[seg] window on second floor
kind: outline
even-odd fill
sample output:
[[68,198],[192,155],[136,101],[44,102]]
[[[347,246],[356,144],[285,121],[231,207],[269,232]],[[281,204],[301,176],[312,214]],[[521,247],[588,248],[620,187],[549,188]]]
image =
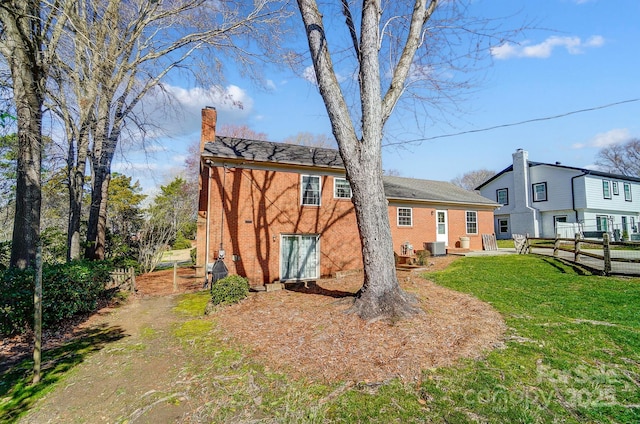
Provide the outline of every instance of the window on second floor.
[[412,226],[412,208],[408,208],[400,207],[397,210],[397,225],[400,226]]
[[496,190],[496,197],[497,203],[501,204],[502,205],[508,205],[508,190],[507,188],[504,188]]
[[624,188],[624,193],[625,201],[632,201],[631,188],[631,184],[629,183],[624,183],[623,190]]
[[618,182],[614,181],[612,182],[613,194],[614,195],[619,195],[619,191]]
[[344,178],[340,178],[334,177],[334,198],[343,198],[347,199],[352,197],[352,194],[349,182]]
[[534,202],[545,201],[547,200],[547,185],[546,181],[541,183],[537,183],[533,184],[533,200]]
[[469,234],[476,234],[478,233],[477,220],[477,212],[475,211],[467,211],[466,214],[466,233]]
[[320,205],[321,191],[321,185],[319,176],[306,175],[301,175],[301,191],[302,205],[313,205],[318,206]]
[[611,182],[607,180],[603,180],[602,182],[603,186],[603,197],[606,199],[611,199],[612,195],[611,194]]

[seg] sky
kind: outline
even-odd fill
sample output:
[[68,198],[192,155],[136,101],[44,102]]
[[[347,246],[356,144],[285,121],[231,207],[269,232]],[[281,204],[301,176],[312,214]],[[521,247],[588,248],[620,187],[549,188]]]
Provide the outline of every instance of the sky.
[[[478,82],[467,92],[459,92],[455,108],[445,109],[428,105],[410,110],[398,108],[386,127],[387,142],[398,143],[383,148],[383,167],[406,177],[449,181],[471,170],[486,169],[498,172],[511,164],[511,154],[520,148],[529,151],[529,160],[593,169],[597,153],[602,147],[640,137],[640,0],[476,0],[471,3],[473,11],[486,17],[500,18],[503,26],[509,28],[528,27],[509,42],[495,42],[486,63],[471,77]],[[152,155],[147,157],[130,149],[114,166],[114,170],[138,178],[146,192],[153,193],[160,184],[165,184],[182,168],[188,147],[200,140],[200,110],[205,106],[215,106],[218,111],[218,125],[246,125],[255,131],[267,134],[268,141],[279,141],[301,132],[331,135],[330,125],[321,97],[308,69],[297,74],[290,70],[265,68],[266,89],[231,71],[223,85],[196,89],[187,82],[174,79],[166,86],[182,109],[163,118],[168,136],[159,137],[151,147]]]

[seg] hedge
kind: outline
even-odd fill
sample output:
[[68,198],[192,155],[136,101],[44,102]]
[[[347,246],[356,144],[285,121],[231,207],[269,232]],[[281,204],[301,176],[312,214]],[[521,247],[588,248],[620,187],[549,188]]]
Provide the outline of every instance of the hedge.
[[[110,279],[111,265],[104,262],[82,261],[76,261],[66,264],[44,264],[43,269],[43,328],[50,328],[61,321],[82,313],[92,312],[97,308],[100,298],[106,296],[105,285]],[[33,302],[35,279],[35,273],[33,269],[23,270],[10,268],[0,272],[0,336],[6,336],[22,332],[31,327],[34,309]]]

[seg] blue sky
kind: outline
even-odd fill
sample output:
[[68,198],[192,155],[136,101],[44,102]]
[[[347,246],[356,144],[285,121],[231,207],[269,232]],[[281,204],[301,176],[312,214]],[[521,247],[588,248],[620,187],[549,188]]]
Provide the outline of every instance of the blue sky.
[[[474,75],[481,81],[470,92],[461,94],[456,113],[441,115],[428,109],[417,114],[399,110],[386,129],[395,141],[426,140],[383,149],[383,168],[398,170],[402,176],[448,181],[469,171],[482,168],[500,171],[511,163],[511,155],[518,147],[528,150],[530,160],[591,168],[600,147],[640,137],[640,100],[580,113],[487,131],[473,132],[481,129],[570,113],[640,98],[640,0],[477,0],[472,3],[475,10],[489,17],[508,17],[503,26],[517,28],[527,21],[534,27],[515,37],[514,43],[496,44],[492,50],[492,63]],[[261,89],[248,80],[229,75],[225,86],[197,90],[178,83],[168,86],[183,109],[165,120],[171,136],[158,140],[153,157],[140,161],[141,155],[126,154],[130,159],[116,166],[116,170],[139,178],[145,189],[152,192],[154,186],[166,183],[182,165],[188,146],[199,140],[201,108],[209,104],[218,108],[218,124],[249,125],[254,131],[266,133],[270,141],[279,141],[300,132],[330,135],[330,126],[318,89],[302,75],[296,75],[291,71],[267,70],[268,89]],[[229,99],[242,103],[242,110],[230,105]]]

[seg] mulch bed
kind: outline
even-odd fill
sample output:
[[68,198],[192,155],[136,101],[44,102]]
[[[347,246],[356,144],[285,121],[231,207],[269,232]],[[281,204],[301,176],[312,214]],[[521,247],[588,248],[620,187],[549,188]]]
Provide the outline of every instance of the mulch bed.
[[[418,296],[420,308],[426,313],[393,324],[381,321],[367,322],[351,314],[344,313],[352,303],[354,294],[362,285],[362,275],[356,275],[344,278],[320,280],[314,284],[294,286],[282,291],[255,293],[241,303],[220,309],[214,315],[225,336],[229,341],[250,347],[250,355],[273,370],[282,370],[293,376],[325,382],[347,381],[352,382],[378,383],[397,377],[405,381],[419,381],[423,369],[450,365],[460,358],[478,358],[490,350],[502,345],[502,338],[506,327],[500,315],[489,305],[471,296],[440,287],[420,277],[419,270],[403,270],[398,272],[401,288]],[[443,269],[457,257],[435,257],[430,259],[428,270]]]

